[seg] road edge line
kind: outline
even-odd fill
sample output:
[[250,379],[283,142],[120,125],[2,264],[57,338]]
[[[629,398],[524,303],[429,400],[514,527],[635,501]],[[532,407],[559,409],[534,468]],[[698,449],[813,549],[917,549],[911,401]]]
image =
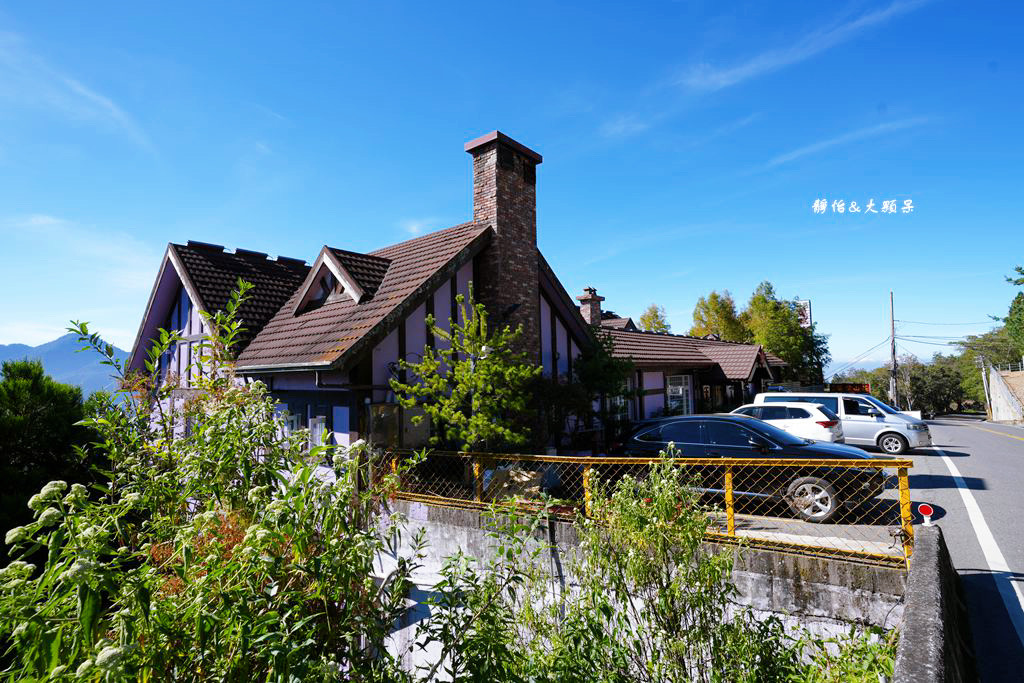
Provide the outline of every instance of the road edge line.
[[1021,643],[1024,644],[1024,596],[1016,583],[1009,580],[1010,569],[991,531],[977,502],[952,459],[940,448],[933,446],[932,449],[940,455],[955,483],[963,501],[964,505],[989,569],[993,572],[993,578]]

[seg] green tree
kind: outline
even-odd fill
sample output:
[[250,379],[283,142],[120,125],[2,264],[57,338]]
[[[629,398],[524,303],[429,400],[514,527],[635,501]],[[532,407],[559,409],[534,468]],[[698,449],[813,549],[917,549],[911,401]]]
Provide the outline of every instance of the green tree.
[[960,349],[958,364],[960,368],[965,398],[979,405],[985,405],[984,387],[979,364],[983,358],[989,364],[1001,364],[1019,362],[1020,356],[1004,325],[979,335],[969,335],[964,340],[951,345]]
[[1021,292],[1016,295],[1011,304],[1007,315],[1004,321],[1008,337],[1013,344],[1016,352],[1021,355],[1024,355],[1024,292]]
[[669,333],[671,328],[667,321],[664,307],[651,303],[638,319],[638,327],[643,330],[652,332],[665,333]]
[[[600,330],[594,330],[594,343],[583,348],[572,364],[573,377],[571,382],[561,377],[539,377],[533,392],[537,397],[544,419],[546,433],[538,446],[550,444],[561,445],[568,430],[570,439],[577,440],[582,429],[591,434],[595,426],[601,426],[606,443],[622,426],[616,423],[612,407],[617,401],[635,396],[635,390],[628,390],[627,381],[633,374],[635,367],[631,359],[614,357],[611,336]],[[602,445],[591,440],[577,445],[592,448]]]
[[83,482],[91,480],[88,462],[80,449],[90,437],[90,430],[77,424],[85,416],[81,388],[60,383],[45,374],[42,364],[38,361],[23,360],[3,362],[0,383],[0,530],[25,523],[32,515],[25,502],[45,483],[53,479]]
[[752,341],[763,346],[765,350],[783,359],[788,365],[788,373],[799,380],[809,383],[821,383],[823,368],[831,359],[826,336],[817,333],[815,327],[805,328],[800,325],[795,302],[781,300],[777,297],[773,285],[765,280],[754,291],[745,310],[740,315],[740,319],[750,332]]
[[[400,404],[407,408],[420,406],[430,418],[436,431],[432,439],[433,443],[451,444],[462,450],[499,449],[523,445],[528,442],[531,400],[529,387],[542,371],[519,348],[522,329],[513,330],[507,326],[496,332],[490,331],[484,306],[474,301],[471,288],[468,306],[461,294],[457,299],[462,321],[450,320],[450,332],[438,326],[432,315],[427,318],[428,330],[443,344],[425,347],[420,363],[412,363],[402,360],[400,365],[408,380],[391,379],[391,384]],[[423,416],[417,416],[412,419],[418,422]]]
[[706,297],[699,297],[693,313],[694,323],[689,332],[690,336],[703,336],[716,333],[723,341],[748,341],[751,336],[749,331],[740,319],[736,309],[736,304],[729,291],[725,290],[721,295],[717,291],[713,291]]

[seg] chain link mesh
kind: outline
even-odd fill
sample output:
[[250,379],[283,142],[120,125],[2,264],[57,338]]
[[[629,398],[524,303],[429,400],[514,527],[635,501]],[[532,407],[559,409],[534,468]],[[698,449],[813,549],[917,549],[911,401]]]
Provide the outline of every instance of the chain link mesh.
[[[907,472],[912,465],[910,460],[793,460],[789,459],[677,458],[672,461],[700,493],[709,513],[709,541],[737,542],[784,551],[832,557],[888,566],[903,566],[912,551],[913,531]],[[656,459],[633,457],[552,456],[480,453],[432,452],[409,468],[397,466],[414,455],[410,452],[390,451],[379,466],[402,472],[396,496],[442,506],[484,507],[497,503],[510,505],[528,513],[546,506],[549,514],[565,518],[589,514],[591,497],[599,491],[610,491],[626,476],[642,483]]]

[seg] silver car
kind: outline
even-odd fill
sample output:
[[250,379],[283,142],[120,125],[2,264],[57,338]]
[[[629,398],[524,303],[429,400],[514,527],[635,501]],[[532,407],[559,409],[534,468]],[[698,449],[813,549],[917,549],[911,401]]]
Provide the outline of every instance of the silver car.
[[862,446],[874,446],[891,455],[900,455],[911,449],[932,446],[932,441],[928,425],[922,420],[899,411],[870,395],[841,393],[779,392],[759,393],[755,398],[755,403],[794,402],[806,402],[824,405],[840,417],[846,444]]

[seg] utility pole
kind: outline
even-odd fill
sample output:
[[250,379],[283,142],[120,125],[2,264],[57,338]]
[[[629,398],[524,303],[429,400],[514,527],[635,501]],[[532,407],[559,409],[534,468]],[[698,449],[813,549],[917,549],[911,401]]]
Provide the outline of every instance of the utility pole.
[[893,293],[891,289],[890,294],[890,311],[891,333],[891,370],[889,396],[895,408],[899,409],[899,405],[897,395],[897,361],[894,313],[894,304]]

